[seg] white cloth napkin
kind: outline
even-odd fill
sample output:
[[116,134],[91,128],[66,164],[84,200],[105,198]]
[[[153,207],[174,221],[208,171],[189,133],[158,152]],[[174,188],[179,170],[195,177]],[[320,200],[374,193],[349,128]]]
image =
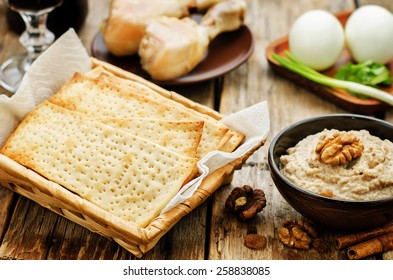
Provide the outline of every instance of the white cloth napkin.
[[210,152],[198,162],[198,167],[201,175],[188,183],[181,190],[160,213],[164,213],[180,203],[191,197],[201,183],[203,179],[216,170],[238,158],[243,156],[260,142],[266,139],[270,130],[270,122],[267,102],[263,101],[225,117],[221,120],[225,125],[242,133],[246,136],[242,145],[237,148],[234,152],[228,153],[217,151]]
[[[36,60],[24,78],[19,89],[11,98],[4,95],[0,96],[0,147],[27,113],[44,100],[48,98],[55,92],[68,80],[72,77],[75,72],[85,73],[92,68],[90,57],[74,30],[71,29],[64,34]],[[226,153],[217,151],[211,152],[198,162],[198,167],[201,173],[201,175],[190,182],[176,195],[162,212],[166,212],[174,206],[190,197],[201,183],[204,178],[219,168],[242,156],[250,150],[261,141],[266,139],[268,135],[270,127],[270,123],[267,102],[264,101],[223,118],[221,121],[228,126],[246,135],[245,142],[232,153]]]

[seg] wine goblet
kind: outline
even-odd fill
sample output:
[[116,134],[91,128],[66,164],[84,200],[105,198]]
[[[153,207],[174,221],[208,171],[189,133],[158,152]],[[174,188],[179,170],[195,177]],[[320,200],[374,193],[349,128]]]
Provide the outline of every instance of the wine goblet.
[[19,39],[20,43],[26,48],[26,52],[12,57],[5,61],[0,67],[0,85],[11,93],[15,93],[19,86],[26,72],[39,55],[52,44],[55,38],[54,34],[47,29],[46,22],[48,14],[57,7],[62,4],[63,0],[6,0],[6,2],[11,9],[19,13],[24,21],[26,26],[26,30],[21,35]]

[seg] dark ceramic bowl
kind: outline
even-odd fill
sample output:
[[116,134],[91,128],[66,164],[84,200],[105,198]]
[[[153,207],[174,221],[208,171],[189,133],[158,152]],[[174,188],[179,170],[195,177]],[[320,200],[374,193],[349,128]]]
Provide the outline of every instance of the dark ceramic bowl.
[[360,115],[348,114],[334,114],[315,117],[298,122],[282,130],[273,140],[269,148],[268,155],[268,161],[272,178],[277,188],[286,201],[298,212],[315,223],[328,228],[339,230],[353,231],[364,230],[380,226],[393,221],[393,197],[383,199],[363,201],[348,201],[321,196],[303,189],[291,182],[280,172],[279,165],[279,158],[286,153],[287,148],[295,146],[301,140],[307,136],[321,131],[325,128],[329,129],[348,130],[356,130],[365,129],[369,131],[371,135],[377,136],[382,139],[388,139],[393,142],[393,124],[370,117]]

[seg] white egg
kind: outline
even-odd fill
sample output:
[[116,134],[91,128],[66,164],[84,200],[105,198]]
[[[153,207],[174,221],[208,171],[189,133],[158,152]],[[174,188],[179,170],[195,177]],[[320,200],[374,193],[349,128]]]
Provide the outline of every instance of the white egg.
[[363,62],[367,60],[371,60],[378,63],[384,64],[393,59],[393,14],[385,8],[374,5],[365,5],[354,11],[348,19],[345,28],[345,33],[347,46],[353,58],[358,62]]
[[335,16],[328,12],[323,10],[311,10],[301,15],[293,24],[289,33],[289,48],[292,54],[302,63],[316,70],[324,70],[334,65],[343,51],[345,41],[344,30],[341,24]]

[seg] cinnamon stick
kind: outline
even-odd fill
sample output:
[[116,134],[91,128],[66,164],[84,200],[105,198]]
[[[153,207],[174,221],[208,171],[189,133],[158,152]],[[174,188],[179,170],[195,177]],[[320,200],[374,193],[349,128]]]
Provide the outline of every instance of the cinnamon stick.
[[393,250],[393,233],[387,233],[389,234],[382,235],[361,243],[355,245],[348,248],[347,253],[349,259],[354,260],[360,259],[377,254],[382,253]]
[[376,237],[382,235],[389,233],[393,233],[393,224],[391,224],[386,226],[377,228],[372,230],[343,236],[340,237],[335,240],[335,245],[337,249],[342,249],[347,247]]

